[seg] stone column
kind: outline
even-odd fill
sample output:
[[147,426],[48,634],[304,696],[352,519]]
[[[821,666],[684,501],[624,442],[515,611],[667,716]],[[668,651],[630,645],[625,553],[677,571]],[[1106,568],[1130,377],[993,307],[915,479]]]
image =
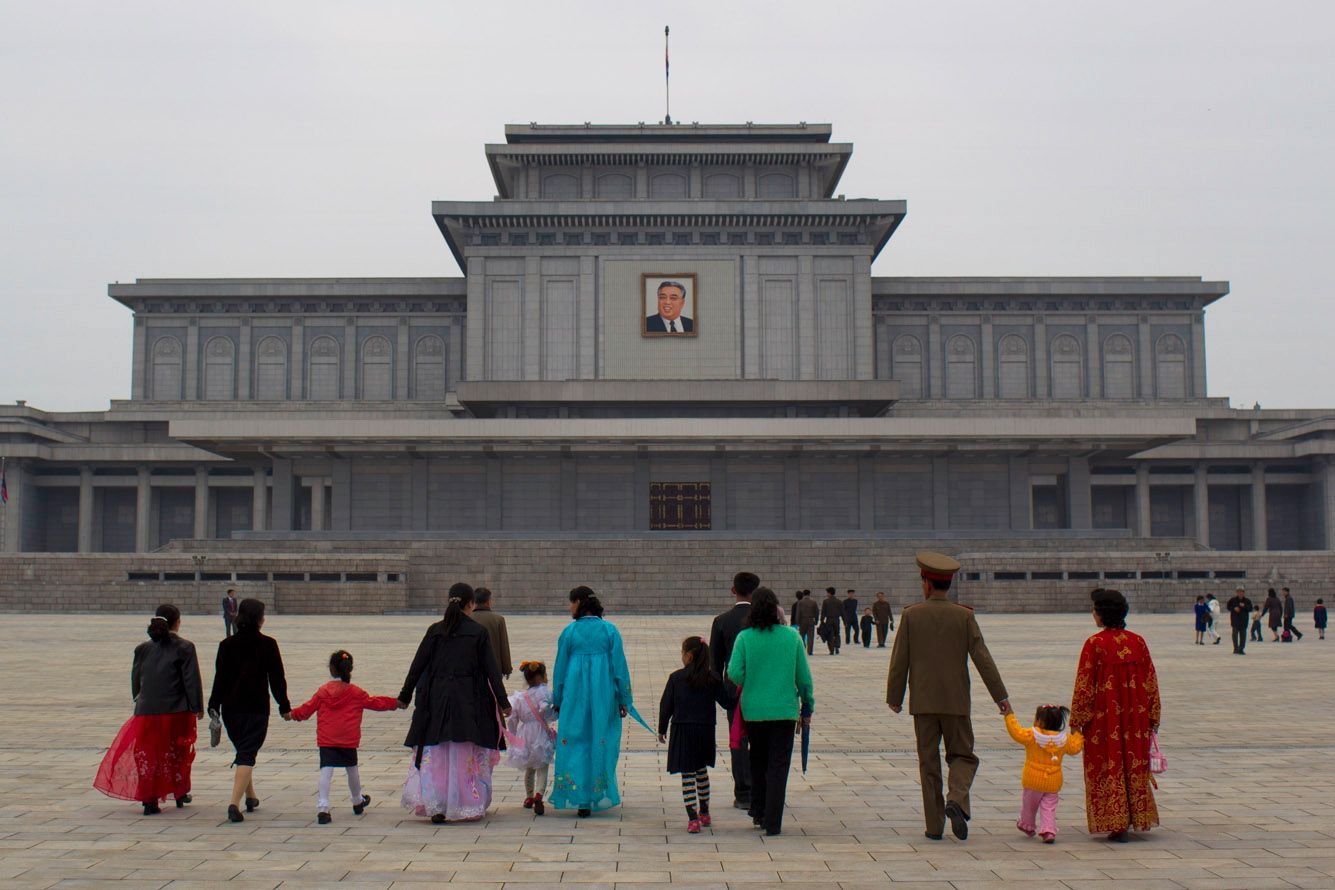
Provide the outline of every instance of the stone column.
[[1151,329],[1148,316],[1141,315],[1139,319],[1137,330],[1138,336],[1137,361],[1138,369],[1138,394],[1141,399],[1153,399],[1155,392],[1154,388],[1152,344]]
[[932,458],[933,494],[932,500],[933,510],[933,529],[942,530],[950,528],[949,496],[948,459],[944,456]]
[[331,529],[335,531],[350,531],[352,504],[351,494],[352,464],[349,459],[340,458],[333,461],[331,477],[331,498],[330,509]]
[[987,399],[995,398],[996,392],[996,362],[993,338],[993,326],[990,316],[984,316],[980,326],[980,364],[982,383],[981,390],[982,398]]
[[133,325],[133,341],[131,395],[132,400],[141,400],[147,398],[146,387],[146,369],[147,361],[146,328],[144,319],[136,315]]
[[291,340],[289,373],[290,377],[290,399],[295,400],[302,400],[306,398],[305,383],[305,373],[304,326],[302,318],[293,319],[290,336]]
[[542,378],[542,343],[543,337],[541,256],[530,255],[525,258],[524,273],[521,288],[520,330],[521,348],[519,380],[537,380]]
[[1136,503],[1137,533],[1140,537],[1147,538],[1152,537],[1152,517],[1149,478],[1149,464],[1139,463],[1136,467]]
[[195,475],[194,518],[193,537],[197,540],[207,539],[208,535],[208,468],[196,468]]
[[633,528],[638,531],[648,531],[650,527],[651,513],[649,499],[650,484],[651,482],[649,456],[647,452],[642,450],[635,454],[633,466]]
[[198,385],[200,375],[199,370],[199,334],[197,319],[191,318],[188,322],[186,335],[184,363],[185,382],[184,389],[184,396],[186,401],[193,401],[199,398]]
[[272,529],[276,531],[291,531],[293,522],[293,468],[292,461],[288,459],[274,459],[272,474]]
[[137,471],[135,539],[135,552],[144,553],[152,549],[153,543],[150,539],[151,519],[151,472],[149,467],[139,467]]
[[253,399],[252,372],[253,363],[251,358],[252,352],[253,329],[250,318],[242,318],[240,324],[240,328],[236,367],[237,381],[237,399],[243,401]]
[[726,455],[721,452],[717,452],[710,457],[711,511],[711,530],[724,530],[728,528],[727,503],[727,462]]
[[310,487],[311,511],[311,531],[323,531],[325,523],[324,488],[324,477],[313,477],[303,481],[303,485]]
[[785,530],[793,531],[801,529],[800,459],[798,453],[790,453],[783,458],[784,484],[784,508]]
[[1252,530],[1252,545],[1251,549],[1259,551],[1268,550],[1267,510],[1265,478],[1265,463],[1258,462],[1252,467],[1251,482]]
[[257,468],[254,472],[252,503],[252,530],[263,531],[267,529],[267,497],[268,493],[267,474],[265,468]]
[[1086,375],[1088,383],[1088,397],[1092,399],[1102,398],[1101,349],[1099,327],[1093,316],[1088,316],[1086,326]]
[[577,368],[576,376],[580,379],[592,379],[596,377],[597,357],[597,344],[596,333],[599,325],[595,323],[597,304],[595,285],[595,258],[591,256],[581,256],[579,260],[580,266],[578,298],[578,313],[579,322],[577,334],[578,341]]
[[28,492],[24,468],[16,461],[11,459],[4,462],[6,484],[9,496],[8,504],[0,508],[4,511],[4,535],[0,545],[0,552],[17,553],[22,551],[25,513],[28,508],[27,502]]
[[689,196],[694,199],[699,199],[703,197],[703,184],[702,165],[698,161],[691,164],[689,170]]
[[1031,510],[1032,506],[1032,493],[1029,468],[1029,457],[1021,455],[1008,457],[1010,514],[1010,529],[1015,530],[1028,530],[1032,528]]
[[[486,303],[486,262],[484,257],[469,256],[468,261],[468,270],[466,282],[466,322],[464,355],[466,362],[464,380],[485,380],[485,357],[487,320]],[[594,324],[590,323],[582,327],[593,328]]]
[[1034,339],[1034,372],[1035,396],[1039,399],[1047,399],[1049,391],[1049,375],[1046,328],[1043,318],[1035,318],[1033,335]]
[[1196,527],[1196,537],[1199,543],[1208,548],[1210,544],[1208,476],[1208,466],[1202,463],[1195,468],[1195,480],[1193,489]]
[[1189,388],[1187,396],[1197,398],[1203,398],[1207,395],[1206,362],[1206,351],[1203,324],[1203,313],[1198,312],[1192,320],[1191,331],[1191,356]]
[[875,527],[875,455],[868,453],[859,456],[857,464],[859,522],[859,529],[865,531],[872,531]]
[[342,384],[340,396],[342,400],[352,400],[357,399],[361,396],[357,388],[360,353],[357,332],[357,323],[353,317],[348,317],[345,321],[345,326],[342,351]]
[[94,503],[93,490],[93,476],[92,469],[88,467],[81,467],[80,472],[79,497],[77,534],[77,550],[81,553],[93,552],[93,507]]
[[572,454],[567,450],[560,455],[559,465],[561,497],[559,503],[559,528],[563,531],[572,531],[576,529],[578,520],[577,509],[578,493],[577,464]]
[[1087,457],[1073,457],[1068,459],[1068,510],[1072,529],[1092,529],[1091,490],[1089,461]]
[[743,254],[739,259],[740,269],[741,293],[739,302],[741,309],[741,328],[742,378],[758,378],[762,376],[761,352],[762,337],[761,318],[760,281],[758,271],[758,260],[756,256]]
[[929,382],[928,391],[924,396],[931,399],[941,399],[945,397],[944,384],[943,347],[941,340],[941,330],[939,316],[930,316],[929,321],[929,330],[926,347],[929,370],[928,378]]
[[394,398],[400,400],[406,400],[410,399],[409,390],[410,362],[410,338],[409,319],[401,316],[398,321],[396,350],[393,358],[394,380]]
[[635,180],[634,185],[636,198],[643,200],[649,198],[649,187],[647,167],[646,162],[640,161],[635,165]]
[[426,458],[412,458],[409,465],[410,474],[411,530],[416,531],[427,531],[429,523],[430,464]]
[[[812,380],[818,377],[816,323],[816,308],[817,296],[815,291],[814,258],[809,255],[798,256],[797,295],[797,329],[798,369],[797,380]],[[753,345],[758,352],[762,347],[763,334]]]
[[870,257],[864,254],[854,257],[853,294],[853,337],[855,346],[853,376],[861,380],[875,379],[875,327],[873,323],[873,303],[871,291]]

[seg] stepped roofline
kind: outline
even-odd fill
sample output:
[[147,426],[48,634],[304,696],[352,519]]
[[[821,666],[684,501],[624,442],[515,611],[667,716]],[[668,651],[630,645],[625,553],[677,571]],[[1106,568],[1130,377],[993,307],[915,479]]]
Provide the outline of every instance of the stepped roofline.
[[759,124],[748,122],[742,124],[658,123],[614,124],[541,124],[534,122],[526,124],[508,124],[504,129],[507,143],[511,145],[560,142],[610,142],[631,143],[654,142],[689,143],[714,142],[781,142],[828,143],[833,132],[830,124],[800,122],[796,124]]

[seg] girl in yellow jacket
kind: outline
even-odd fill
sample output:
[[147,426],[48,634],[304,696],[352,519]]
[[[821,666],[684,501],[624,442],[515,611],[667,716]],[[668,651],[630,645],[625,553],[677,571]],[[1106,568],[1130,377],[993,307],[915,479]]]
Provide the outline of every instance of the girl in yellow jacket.
[[1079,753],[1083,747],[1083,737],[1078,733],[1064,731],[1070,711],[1066,706],[1045,705],[1037,708],[1033,728],[1022,728],[1013,712],[1005,716],[1007,730],[1011,737],[1026,748],[1026,760],[1022,775],[1023,798],[1017,828],[1031,838],[1036,833],[1035,816],[1040,816],[1037,831],[1044,843],[1054,843],[1056,834],[1055,814],[1063,781],[1062,760],[1064,755]]

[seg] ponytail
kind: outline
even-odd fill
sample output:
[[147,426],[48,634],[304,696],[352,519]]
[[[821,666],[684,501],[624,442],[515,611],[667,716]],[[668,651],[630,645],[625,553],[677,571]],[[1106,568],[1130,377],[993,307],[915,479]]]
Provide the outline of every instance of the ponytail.
[[452,636],[457,629],[464,615],[465,608],[474,602],[474,590],[472,586],[462,582],[456,582],[449,590],[447,605],[443,620],[444,636]]
[[337,650],[330,656],[329,665],[331,675],[336,676],[344,682],[350,682],[353,665],[353,657],[346,650]]
[[158,607],[147,628],[147,633],[151,640],[160,644],[164,644],[170,640],[172,627],[178,625],[180,620],[180,610],[172,604],[163,604]]
[[690,662],[685,666],[687,684],[693,689],[705,689],[718,682],[717,677],[712,671],[710,663],[710,648],[703,637],[693,636],[686,638],[682,644],[682,653],[689,653],[691,657]]

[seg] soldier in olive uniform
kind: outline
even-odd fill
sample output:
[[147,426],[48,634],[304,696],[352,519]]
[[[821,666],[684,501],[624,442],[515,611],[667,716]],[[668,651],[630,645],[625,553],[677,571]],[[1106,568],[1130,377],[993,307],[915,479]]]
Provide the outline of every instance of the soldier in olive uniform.
[[[970,813],[969,791],[978,766],[971,723],[968,660],[972,660],[1002,715],[1011,711],[1007,693],[971,609],[948,601],[948,591],[960,563],[949,556],[923,550],[917,554],[924,601],[903,608],[892,650],[886,701],[895,714],[901,711],[907,686],[910,693],[910,712],[914,718],[927,837],[938,841],[943,835],[945,818],[949,817],[953,834],[961,840],[967,838]],[[939,748],[944,739],[948,769],[948,791],[943,801]]]

